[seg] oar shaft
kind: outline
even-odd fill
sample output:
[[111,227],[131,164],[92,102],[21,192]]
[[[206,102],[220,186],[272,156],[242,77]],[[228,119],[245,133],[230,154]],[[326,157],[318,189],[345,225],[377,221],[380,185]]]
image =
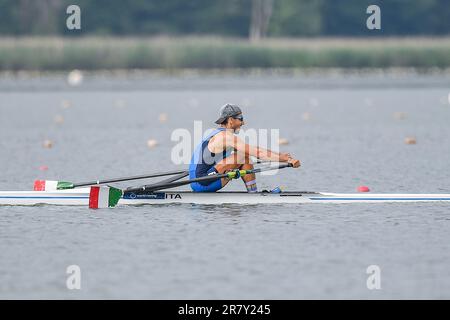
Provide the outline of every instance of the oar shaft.
[[[144,187],[149,188],[155,185],[158,185],[171,183],[181,179],[189,175],[189,172],[184,172],[182,173],[174,176],[155,183],[153,184],[147,185]],[[124,192],[128,192],[128,189],[125,189]],[[132,188],[135,189],[137,188]]]
[[143,179],[160,177],[174,175],[179,175],[186,174],[189,172],[185,170],[176,170],[178,171],[173,171],[160,173],[156,173],[141,175],[127,177],[108,179],[104,180],[90,181],[88,182],[74,183],[71,188],[86,186],[105,184],[110,183],[126,181]]
[[232,179],[236,177],[239,171],[239,176],[243,176],[248,174],[259,173],[265,171],[275,170],[284,168],[288,167],[292,167],[292,164],[287,163],[274,167],[269,167],[259,168],[248,170],[231,171],[227,173],[222,174],[218,174],[196,178],[188,180],[182,181],[178,181],[170,183],[160,183],[134,188],[126,189],[126,192],[150,191],[150,192],[164,189],[173,188],[197,182],[214,181],[223,178],[227,178]]

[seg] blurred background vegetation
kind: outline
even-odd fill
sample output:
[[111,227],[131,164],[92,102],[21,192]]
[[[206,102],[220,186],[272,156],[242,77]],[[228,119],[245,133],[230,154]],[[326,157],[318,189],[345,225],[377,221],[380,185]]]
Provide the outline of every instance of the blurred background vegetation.
[[[92,69],[118,68],[269,68],[339,67],[348,68],[396,67],[445,68],[450,67],[450,41],[447,37],[450,32],[450,0],[342,0],[336,1],[314,0],[131,0],[0,0],[0,70],[57,70],[73,68]],[[81,30],[67,30],[66,25],[66,7],[76,3],[81,9]],[[367,7],[374,4],[381,8],[381,30],[370,30],[366,27]]]

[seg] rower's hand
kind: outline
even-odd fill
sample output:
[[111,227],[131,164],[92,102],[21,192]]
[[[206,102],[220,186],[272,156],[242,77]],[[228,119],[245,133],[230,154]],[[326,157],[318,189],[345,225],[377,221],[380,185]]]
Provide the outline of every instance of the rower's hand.
[[280,156],[278,161],[281,162],[286,162],[290,160],[288,159],[292,159],[291,154],[287,153],[280,153]]
[[293,168],[297,168],[300,167],[301,164],[299,160],[297,159],[289,158],[288,163],[292,165]]

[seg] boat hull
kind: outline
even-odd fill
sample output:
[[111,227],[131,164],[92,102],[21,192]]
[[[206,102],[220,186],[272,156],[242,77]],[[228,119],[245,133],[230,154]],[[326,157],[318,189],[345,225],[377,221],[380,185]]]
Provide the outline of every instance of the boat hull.
[[[133,193],[126,193],[119,201],[119,205],[170,204],[184,203],[187,204],[209,204],[213,205],[230,204],[286,204],[309,203],[374,203],[397,202],[450,202],[450,194],[343,194],[335,193],[297,192],[284,192],[276,194],[268,193],[227,192],[205,193],[194,193],[186,191],[169,191],[171,192],[141,193],[137,194]],[[73,205],[84,206],[88,206],[90,188],[79,188],[79,189],[52,191],[0,191],[0,205],[59,205],[68,206]]]

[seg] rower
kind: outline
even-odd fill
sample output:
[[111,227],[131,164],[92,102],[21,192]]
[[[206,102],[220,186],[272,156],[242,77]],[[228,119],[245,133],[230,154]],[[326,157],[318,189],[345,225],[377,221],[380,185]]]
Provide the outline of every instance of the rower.
[[[291,157],[290,153],[279,153],[266,149],[260,147],[247,144],[236,135],[244,124],[244,119],[240,107],[232,104],[227,104],[221,107],[219,119],[214,122],[220,126],[210,134],[204,138],[196,148],[191,159],[189,170],[190,179],[216,174],[222,174],[234,170],[250,170],[254,169],[250,156],[264,161],[283,162],[291,163],[294,168],[300,167],[300,161]],[[219,180],[191,183],[191,187],[194,192],[216,192],[225,186],[230,181],[226,177]],[[249,174],[242,177],[248,192],[257,192],[257,187],[255,174]]]

